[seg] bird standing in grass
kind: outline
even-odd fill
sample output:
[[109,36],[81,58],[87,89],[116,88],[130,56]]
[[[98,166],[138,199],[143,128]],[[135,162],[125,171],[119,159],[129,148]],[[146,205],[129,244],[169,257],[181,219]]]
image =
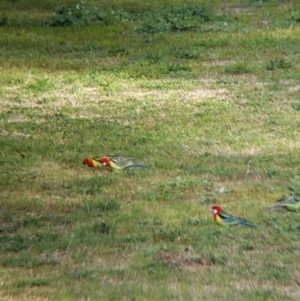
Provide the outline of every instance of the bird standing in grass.
[[212,210],[214,221],[220,226],[225,226],[240,225],[255,228],[258,226],[256,225],[243,219],[236,217],[225,212],[219,205],[216,205],[211,208]]
[[278,204],[274,206],[265,208],[264,207],[263,211],[270,211],[282,209],[286,209],[286,210],[294,212],[298,212],[300,209],[300,201],[295,196],[291,196],[285,197],[285,196],[283,197],[277,201]]
[[95,160],[88,157],[87,157],[83,160],[82,164],[85,165],[89,166],[91,168],[99,168],[103,166],[98,162]]
[[100,158],[99,161],[102,164],[111,168],[115,170],[122,170],[128,168],[144,168],[148,169],[151,167],[142,164],[136,163],[134,159],[132,158],[124,158],[115,156],[113,157],[103,156],[105,157]]

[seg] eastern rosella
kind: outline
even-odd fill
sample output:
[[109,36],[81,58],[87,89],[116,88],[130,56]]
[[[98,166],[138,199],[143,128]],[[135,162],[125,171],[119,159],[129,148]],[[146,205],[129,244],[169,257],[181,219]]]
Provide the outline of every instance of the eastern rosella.
[[105,156],[101,158],[100,157],[99,162],[102,164],[116,170],[122,170],[128,168],[149,168],[151,167],[142,164],[136,163],[134,159],[130,158],[125,158],[119,157],[113,156],[115,157],[109,157]]
[[211,208],[212,209],[214,221],[219,225],[222,226],[226,226],[239,225],[256,228],[258,226],[254,224],[245,220],[231,215],[222,210],[221,206],[216,205]]
[[298,199],[294,196],[289,196],[287,197],[283,197],[277,201],[278,203],[277,205],[270,207],[264,208],[264,211],[271,211],[279,209],[285,209],[289,211],[298,212],[300,209],[300,200]]
[[100,168],[102,165],[100,163],[93,159],[87,157],[83,160],[82,164],[85,165],[86,165],[92,168]]

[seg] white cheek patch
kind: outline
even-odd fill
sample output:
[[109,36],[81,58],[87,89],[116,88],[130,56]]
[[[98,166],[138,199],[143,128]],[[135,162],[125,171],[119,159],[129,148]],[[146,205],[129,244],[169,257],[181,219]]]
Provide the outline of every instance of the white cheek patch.
[[105,165],[103,166],[106,166],[106,163],[105,162],[101,164]]
[[213,214],[217,214],[217,210],[215,209],[212,210]]

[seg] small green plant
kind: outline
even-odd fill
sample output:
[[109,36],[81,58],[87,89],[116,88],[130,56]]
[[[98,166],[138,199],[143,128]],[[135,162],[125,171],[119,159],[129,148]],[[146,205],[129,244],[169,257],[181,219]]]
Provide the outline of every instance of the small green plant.
[[57,6],[54,10],[54,15],[50,18],[45,21],[46,25],[56,27],[66,27],[80,25],[88,25],[92,17],[90,13],[87,9],[86,4],[83,2],[78,2],[80,3],[76,3],[69,6],[61,5],[62,6]]
[[23,235],[17,234],[4,234],[0,239],[1,245],[0,249],[1,247],[2,252],[20,252],[21,250],[25,250],[29,248],[30,246],[30,239],[27,237]]
[[115,10],[111,7],[107,8],[103,8],[95,5],[90,5],[84,1],[80,1],[80,2],[67,5],[60,5],[56,6],[51,17],[47,18],[44,22],[46,26],[55,27],[67,27],[82,26],[86,26],[94,24],[100,24],[105,26],[119,23],[124,23],[133,18],[131,14],[123,10],[124,9]]
[[0,17],[0,27],[3,27],[7,25],[8,23],[8,19],[7,14],[6,16],[3,12],[2,15]]
[[108,52],[109,56],[116,57],[121,56],[128,55],[128,52],[126,48],[118,46],[115,46],[111,48]]
[[43,218],[42,217],[38,217],[29,215],[25,217],[22,223],[24,227],[32,227],[30,226],[42,227],[44,224]]
[[300,111],[300,102],[295,102],[291,104],[292,109],[297,110],[295,111]]
[[168,71],[171,72],[186,71],[190,71],[192,70],[191,66],[179,63],[172,63],[168,65]]
[[82,203],[81,209],[86,212],[93,216],[102,216],[112,211],[118,211],[120,208],[120,203],[113,200],[108,202],[96,201],[88,201],[83,204]]
[[35,287],[46,286],[50,283],[49,282],[47,279],[39,278],[35,278],[37,279],[27,280],[17,280],[14,285],[18,288],[29,287]]
[[95,222],[90,228],[91,232],[97,234],[111,234],[113,229],[112,225],[110,223],[101,221],[102,222]]
[[290,18],[291,20],[296,22],[299,23],[300,21],[300,11],[299,9],[294,11],[293,12]]
[[292,64],[289,62],[287,62],[283,59],[279,59],[274,60],[270,60],[266,66],[267,70],[271,71],[279,69],[287,69],[292,67]]
[[51,89],[55,86],[50,82],[49,78],[45,78],[47,77],[43,78],[39,78],[34,81],[36,82],[27,85],[28,89],[29,89],[35,94],[36,94],[47,91],[49,89]]
[[182,59],[195,59],[199,58],[200,55],[198,51],[185,49],[179,49],[175,51],[174,56]]
[[249,73],[251,72],[251,68],[249,66],[247,62],[239,62],[241,63],[236,63],[225,67],[224,72],[230,74],[237,74],[235,75]]
[[212,16],[211,10],[207,8],[204,4],[188,3],[181,6],[150,11],[147,15],[147,19],[137,31],[144,34],[155,34],[165,32],[171,32],[194,31],[200,29],[200,24],[203,22],[207,22],[211,20]]

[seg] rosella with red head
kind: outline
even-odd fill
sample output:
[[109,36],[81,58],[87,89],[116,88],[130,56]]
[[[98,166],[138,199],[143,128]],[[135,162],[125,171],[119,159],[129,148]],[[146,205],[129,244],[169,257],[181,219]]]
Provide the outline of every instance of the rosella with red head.
[[223,210],[221,206],[217,205],[216,205],[211,207],[213,215],[213,216],[215,223],[219,225],[220,226],[225,226],[240,225],[255,228],[258,226],[248,221],[232,215],[227,213]]

